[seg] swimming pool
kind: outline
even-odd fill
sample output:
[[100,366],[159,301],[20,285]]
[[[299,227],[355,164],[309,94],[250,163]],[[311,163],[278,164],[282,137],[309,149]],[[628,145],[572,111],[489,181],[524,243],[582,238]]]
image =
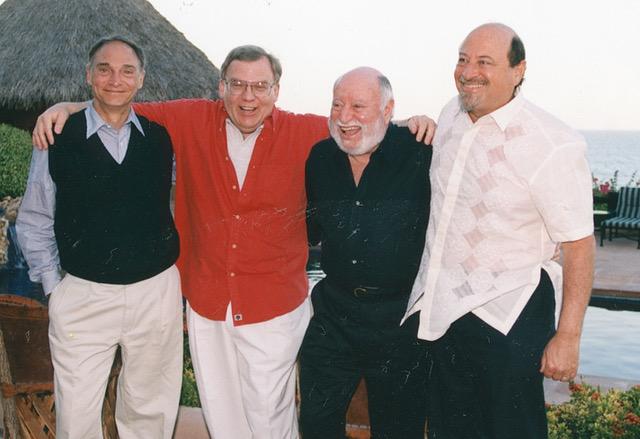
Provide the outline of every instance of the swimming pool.
[[581,344],[581,359],[579,367],[579,374],[601,376],[636,381],[640,381],[640,312],[626,311],[613,311],[589,306],[586,313]]

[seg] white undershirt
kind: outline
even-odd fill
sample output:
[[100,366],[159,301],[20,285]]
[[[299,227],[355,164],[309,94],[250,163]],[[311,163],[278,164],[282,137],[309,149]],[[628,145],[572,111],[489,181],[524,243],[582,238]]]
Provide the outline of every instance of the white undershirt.
[[256,141],[264,125],[260,126],[252,133],[245,138],[240,130],[234,125],[230,119],[226,119],[226,125],[227,145],[229,156],[233,164],[240,189],[242,188],[245,179]]

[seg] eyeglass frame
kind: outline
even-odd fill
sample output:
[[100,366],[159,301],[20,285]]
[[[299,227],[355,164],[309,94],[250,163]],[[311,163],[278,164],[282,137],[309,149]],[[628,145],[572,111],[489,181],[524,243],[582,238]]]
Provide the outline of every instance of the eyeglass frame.
[[[222,81],[225,85],[225,89],[228,89],[231,94],[235,96],[240,95],[250,88],[253,94],[260,97],[264,96],[268,96],[271,92],[274,86],[278,85],[276,82],[272,83],[268,81],[247,81],[236,79],[230,78],[232,79],[223,79]],[[264,92],[258,91],[254,87],[263,83],[268,85]],[[229,83],[233,81],[237,82],[238,87],[240,84],[243,88],[235,93],[233,89],[233,84]]]

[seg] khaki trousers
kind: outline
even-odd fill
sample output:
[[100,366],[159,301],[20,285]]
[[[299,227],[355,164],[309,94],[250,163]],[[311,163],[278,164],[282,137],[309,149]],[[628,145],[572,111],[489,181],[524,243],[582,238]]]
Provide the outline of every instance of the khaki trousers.
[[103,284],[89,281],[67,274],[51,294],[49,305],[49,337],[53,364],[56,413],[56,437],[60,439],[85,439],[102,438],[101,409],[109,374],[117,348],[121,347],[123,363],[118,382],[116,412],[116,421],[120,439],[148,439],[171,438],[177,414],[182,376],[182,307],[179,272],[174,265],[154,277],[128,285]]

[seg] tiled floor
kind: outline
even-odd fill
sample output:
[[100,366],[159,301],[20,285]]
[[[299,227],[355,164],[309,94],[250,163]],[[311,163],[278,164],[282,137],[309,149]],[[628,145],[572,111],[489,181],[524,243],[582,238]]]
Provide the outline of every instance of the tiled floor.
[[599,235],[596,250],[596,256],[595,273],[593,294],[606,294],[630,297],[634,297],[640,299],[640,249],[637,248],[637,241],[633,241],[629,239],[621,238],[615,239],[610,242],[605,239],[603,248],[599,246]]

